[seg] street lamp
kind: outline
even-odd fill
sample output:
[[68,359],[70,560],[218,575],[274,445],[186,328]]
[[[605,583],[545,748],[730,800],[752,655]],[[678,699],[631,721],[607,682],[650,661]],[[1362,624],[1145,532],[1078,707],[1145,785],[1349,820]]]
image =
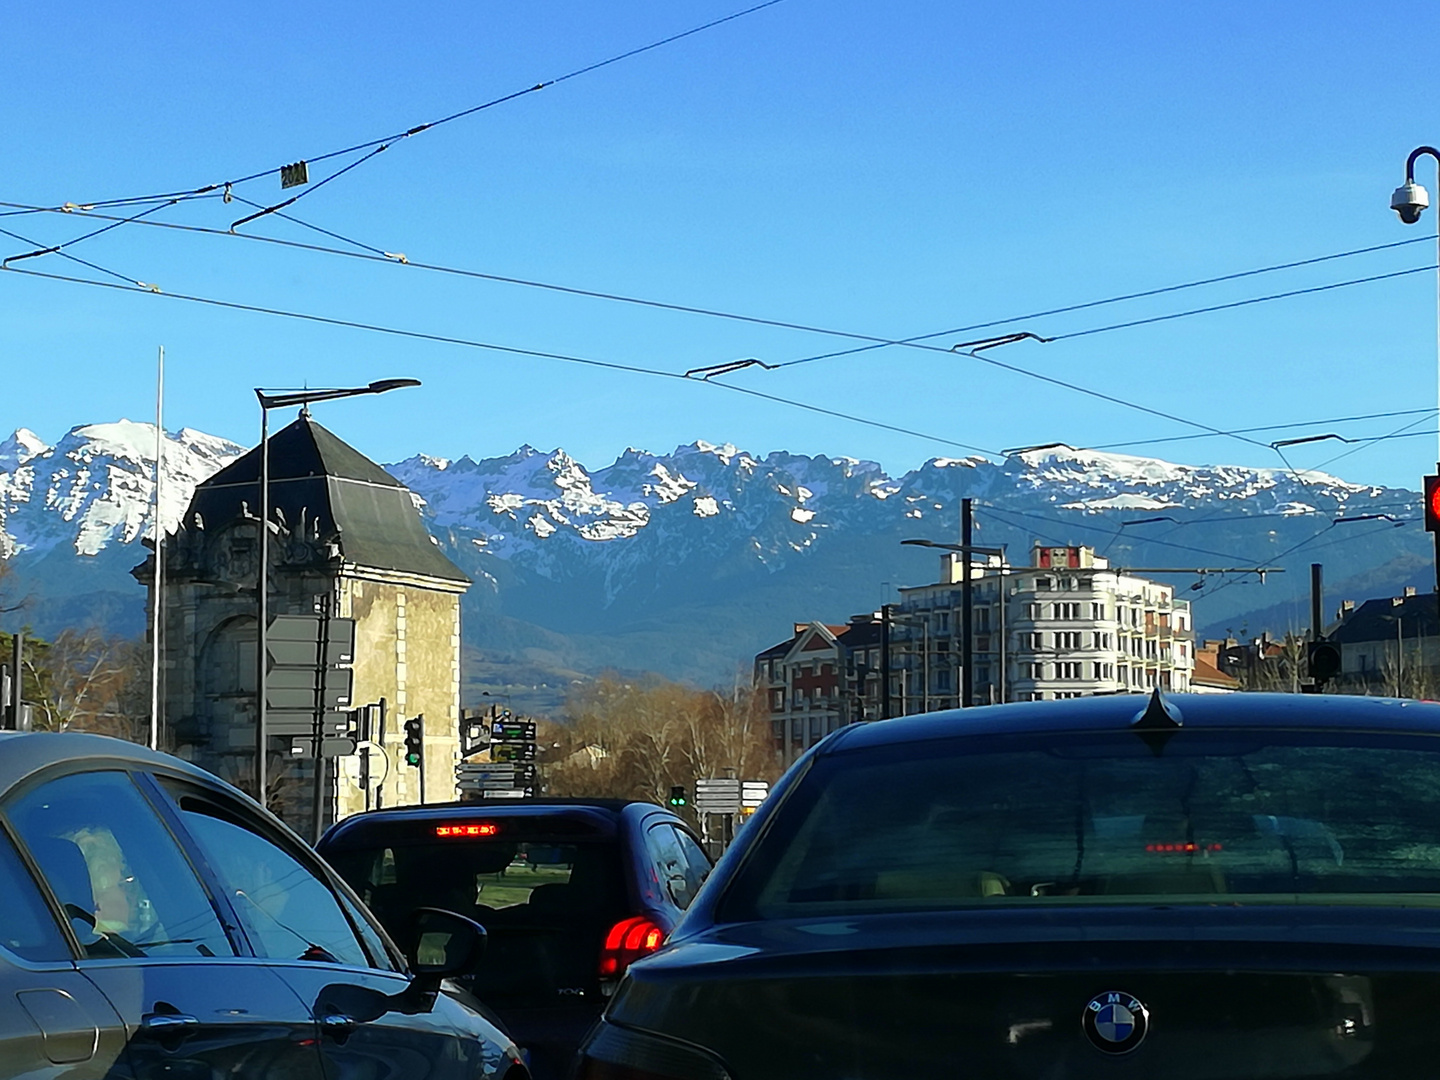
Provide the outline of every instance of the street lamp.
[[291,390],[254,389],[261,408],[259,520],[260,527],[259,558],[257,576],[257,657],[255,798],[262,806],[266,805],[268,742],[266,697],[268,666],[267,648],[268,612],[269,465],[268,448],[268,410],[357,396],[382,393],[394,389],[421,385],[419,380],[404,378],[373,381],[364,387]]
[[[1414,166],[1419,157],[1426,155],[1433,157],[1440,166],[1440,151],[1431,146],[1423,145],[1414,149],[1407,158],[1406,165],[1405,183],[1394,191],[1391,201],[1391,207],[1405,224],[1416,224],[1429,204],[1428,191],[1414,181]],[[1435,533],[1435,568],[1437,583],[1436,593],[1437,603],[1440,603],[1440,532]],[[1437,343],[1437,365],[1440,365],[1440,274],[1436,275],[1437,304],[1436,320]],[[1440,261],[1440,222],[1437,222],[1437,261]],[[1437,397],[1440,397],[1440,380],[1437,380]]]
[[[1435,159],[1440,165],[1440,150],[1423,145],[1414,149],[1409,155],[1406,162],[1405,183],[1393,192],[1390,207],[1396,211],[1402,222],[1408,225],[1418,223],[1423,212],[1429,205],[1429,195],[1425,188],[1414,181],[1414,166],[1420,157],[1427,155]],[[1437,275],[1437,361],[1440,361],[1440,275]],[[1437,256],[1440,256],[1440,227],[1437,227]],[[1440,396],[1440,385],[1437,385],[1437,396]]]

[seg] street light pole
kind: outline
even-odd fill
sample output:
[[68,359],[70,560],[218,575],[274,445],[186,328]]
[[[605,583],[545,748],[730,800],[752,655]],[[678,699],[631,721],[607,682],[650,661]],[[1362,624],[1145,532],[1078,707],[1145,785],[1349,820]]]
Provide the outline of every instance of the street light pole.
[[[1440,167],[1440,151],[1428,145],[1422,145],[1414,149],[1407,157],[1405,171],[1405,183],[1394,191],[1391,201],[1391,207],[1405,224],[1416,224],[1429,204],[1428,191],[1414,181],[1414,167],[1420,156],[1431,156]],[[1440,272],[1436,276],[1437,400],[1437,407],[1440,407]],[[1440,531],[1435,534],[1435,555],[1436,599],[1440,604]],[[1437,265],[1440,265],[1440,215],[1437,215]]]
[[[261,411],[260,460],[258,521],[260,536],[257,573],[257,654],[256,659],[255,798],[262,806],[266,806],[268,759],[267,692],[268,660],[268,582],[270,498],[269,491],[268,415],[271,409],[308,405],[312,403],[385,392],[394,389],[421,385],[419,380],[404,378],[373,381],[364,387],[285,391],[278,391],[254,388]],[[317,746],[316,768],[323,766]]]

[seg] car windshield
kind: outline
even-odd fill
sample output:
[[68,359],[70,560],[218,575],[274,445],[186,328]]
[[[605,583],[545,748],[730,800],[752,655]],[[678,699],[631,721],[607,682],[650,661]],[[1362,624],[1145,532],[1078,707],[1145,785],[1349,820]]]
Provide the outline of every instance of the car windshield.
[[983,905],[1042,905],[1095,903],[1327,901],[1353,896],[1374,903],[1387,894],[1440,904],[1440,744],[1433,739],[1366,740],[1353,746],[1345,737],[1187,731],[1153,747],[1132,734],[1055,738],[998,737],[861,749],[817,758],[770,834],[764,837],[720,904],[721,921]]

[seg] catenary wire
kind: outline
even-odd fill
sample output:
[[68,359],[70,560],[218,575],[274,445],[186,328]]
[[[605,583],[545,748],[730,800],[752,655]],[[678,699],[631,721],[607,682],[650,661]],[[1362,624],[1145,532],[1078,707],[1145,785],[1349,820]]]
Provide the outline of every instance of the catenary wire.
[[[53,253],[58,254],[63,258],[128,284],[137,285],[153,291],[155,287],[147,283],[141,282],[137,279],[119,273],[108,268],[56,249]],[[4,235],[21,242],[34,245],[36,241],[22,235],[0,227],[0,235]]]
[[[1080,522],[1068,522],[1058,519],[1017,510],[996,507],[990,504],[982,504],[991,513],[997,515],[1007,515],[1063,525],[1072,528],[1081,528],[1108,536],[1109,531],[1097,525]],[[1166,541],[1146,538],[1143,542],[1206,555],[1213,556],[1241,563],[1250,562],[1249,559],[1229,553]],[[1012,527],[1024,528],[1012,522],[1008,522]]]
[[1097,307],[1251,277],[1399,247],[1426,241],[1431,238],[1422,236],[1238,272],[1091,301],[1043,310],[1009,318],[967,325],[933,333],[788,361],[776,366],[787,367],[855,354],[893,345],[907,345],[926,341],[934,338],[958,335]]
[[[1249,444],[1270,449],[1268,444],[1114,395],[1000,360],[975,351],[961,352],[936,346],[917,344],[910,347],[951,356],[959,355],[1031,379],[1200,430],[1208,434],[1233,438]],[[509,279],[477,272],[413,263],[406,259],[404,264],[470,277],[532,285],[557,291],[608,299],[615,299],[698,314],[713,315],[784,328],[879,340],[846,332],[733,315],[704,309],[686,308],[654,301],[641,301],[612,294],[602,294],[560,286]],[[252,237],[245,234],[233,234],[260,241],[366,260],[393,262],[401,261],[388,255],[377,256],[266,237]],[[161,227],[223,235],[233,235],[216,230],[170,223],[150,223]]]
[[[454,345],[539,359],[546,359],[603,369],[660,377],[697,385],[703,384],[676,372],[565,354],[478,341],[457,336],[436,334],[331,317],[174,292],[160,292],[130,284],[119,284],[16,268],[6,267],[7,272],[34,278],[168,298],[217,308],[261,314],[332,326],[363,330],[398,337]],[[998,456],[995,452],[943,437],[782,397],[720,383],[709,382],[702,385],[716,386],[803,410],[815,412],[945,445],[973,451],[991,456]]]
[[[406,259],[403,264],[432,272],[664,310],[869,342],[875,347],[908,346],[942,354],[955,354],[951,348],[919,344],[928,338],[958,334],[1047,315],[1085,309],[1369,253],[1417,242],[1410,239],[1311,258],[1053,309],[1026,316],[980,324],[909,339],[895,339],[786,320],[766,318],[693,305],[681,304]],[[279,238],[170,222],[140,222],[151,227],[223,237],[235,236],[256,242],[355,259],[393,264],[400,262],[393,253],[312,224],[292,215],[276,214],[296,224],[362,249],[364,253]],[[1370,282],[1435,268],[1424,266],[1387,274],[1360,278],[1160,316],[1156,320],[1172,319]],[[18,208],[16,212],[62,212],[57,208],[0,202],[0,206]],[[1049,340],[1060,340],[1141,323],[1127,323],[1055,336]],[[814,357],[772,365],[779,369],[822,357]],[[1235,433],[1208,430],[1201,437]],[[261,205],[235,196],[237,200],[258,209]],[[1025,375],[1025,369],[1010,368]]]
[[1408,429],[1426,421],[1429,417],[1423,416],[1411,422],[1406,424],[1383,436],[1354,441],[1361,444],[1352,447],[1327,459],[1314,467],[1314,471],[1318,471],[1341,459],[1368,448],[1376,443],[1398,438],[1414,437],[1429,434],[1434,434],[1434,432],[1413,432]]
[[1053,336],[1048,340],[1055,341],[1066,340],[1141,326],[1283,299],[1323,292],[1435,270],[1437,265],[1432,263],[1402,270],[1273,294],[1141,319],[1118,323]]
[[[1440,410],[1433,408],[1403,410],[1323,419],[1311,421],[1277,424],[1232,430],[1226,434],[1248,434],[1266,431],[1275,431],[1346,423],[1372,419],[1380,419],[1421,414],[1434,415]],[[1102,450],[1194,440],[1215,437],[1207,432],[1183,435],[1162,437],[1105,444],[1098,444],[1076,449]]]
[[[278,215],[294,223],[363,249],[364,253],[281,239],[168,222],[143,222],[148,226],[219,236],[239,236],[254,241],[368,261],[404,264],[439,273],[536,288],[599,299],[609,300],[686,313],[715,317],[780,328],[915,347],[948,355],[958,355],[954,350],[902,341],[896,341],[827,328],[778,320],[773,320],[710,309],[651,300],[481,272],[433,264],[419,263],[319,227],[284,213]],[[958,354],[1025,377],[1047,382],[1058,387],[1199,429],[1202,437],[1228,437],[1257,446],[1272,447],[1258,440],[1247,438],[1239,431],[1227,431],[1100,391],[989,357],[974,351],[963,351]],[[1242,272],[1193,284],[1202,284],[1242,277],[1277,269],[1289,268],[1382,249],[1413,241],[1409,240],[1283,264],[1274,267]],[[1244,304],[1369,281],[1377,278],[1366,278],[1312,289],[1238,302]],[[1177,285],[1151,292],[1175,291],[1192,285]],[[1094,306],[1115,301],[1103,300],[1077,306]],[[257,203],[241,199],[247,206],[260,207]],[[1185,312],[1163,318],[1177,318]],[[13,206],[17,204],[0,202],[3,206]],[[1217,309],[1198,309],[1194,313]],[[1144,293],[1130,296],[1151,295]]]
[[[760,3],[581,67],[556,77],[383,137],[369,140],[305,159],[312,164],[398,141],[553,86],[703,32],[778,4],[784,0],[766,0]],[[217,191],[227,186],[235,186],[278,173],[278,166],[250,173],[238,178],[191,189],[117,199],[86,201],[89,206],[113,206],[164,199],[177,199]]]

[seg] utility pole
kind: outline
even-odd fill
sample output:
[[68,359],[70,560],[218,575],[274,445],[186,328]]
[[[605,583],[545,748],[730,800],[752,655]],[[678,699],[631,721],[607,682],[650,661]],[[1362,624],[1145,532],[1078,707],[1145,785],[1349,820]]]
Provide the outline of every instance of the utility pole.
[[885,720],[891,718],[891,690],[890,685],[891,673],[890,648],[891,604],[883,603],[881,609],[881,686],[880,719]]
[[20,730],[21,724],[23,693],[23,663],[24,631],[16,629],[12,638],[12,658],[9,701],[5,703],[5,727],[11,730]]
[[961,694],[960,707],[965,708],[973,705],[973,590],[971,556],[973,517],[972,513],[973,499],[963,498],[961,502],[961,545],[963,550],[959,553],[962,560],[962,618],[963,630],[961,638]]
[[1322,568],[1322,563],[1311,563],[1311,642],[1319,642],[1323,636]]

